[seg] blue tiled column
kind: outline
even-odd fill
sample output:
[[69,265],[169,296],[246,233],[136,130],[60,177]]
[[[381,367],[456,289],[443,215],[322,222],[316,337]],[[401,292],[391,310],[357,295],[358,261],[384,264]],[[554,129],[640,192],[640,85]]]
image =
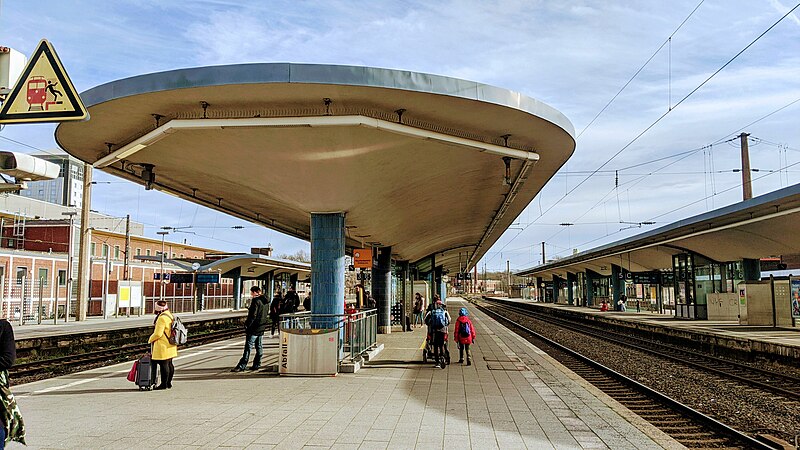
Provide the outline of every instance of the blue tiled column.
[[311,213],[311,279],[313,300],[312,305],[312,314],[344,314],[345,286],[345,218],[344,213]]
[[237,310],[241,308],[241,297],[242,291],[241,268],[237,267],[232,273],[233,285],[233,309]]
[[612,301],[612,305],[614,310],[620,310],[621,306],[617,304],[620,299],[622,292],[622,286],[624,285],[623,274],[623,270],[619,265],[611,264],[611,271],[612,273],[611,278],[612,294],[613,296]]
[[391,333],[391,276],[391,247],[382,247],[378,249],[377,258],[377,266],[372,268],[372,294],[376,301],[378,320],[378,332],[385,334]]
[[553,303],[558,303],[559,299],[560,287],[562,279],[562,278],[556,275],[552,275],[553,289]]
[[576,275],[573,273],[567,272],[566,279],[567,286],[568,304],[571,305],[575,305],[574,290],[574,285],[577,279]]

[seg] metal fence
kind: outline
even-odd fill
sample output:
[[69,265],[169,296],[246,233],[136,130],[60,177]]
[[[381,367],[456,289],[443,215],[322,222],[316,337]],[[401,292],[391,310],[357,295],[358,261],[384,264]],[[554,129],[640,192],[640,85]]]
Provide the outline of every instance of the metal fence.
[[377,344],[377,309],[370,309],[348,314],[337,315],[333,314],[312,314],[308,312],[302,312],[280,315],[280,329],[339,329],[340,343],[339,363],[346,359],[353,361],[360,359],[362,354]]
[[[53,285],[50,280],[29,280],[24,278],[3,286],[0,290],[0,317],[22,325],[26,324],[47,322],[52,323],[65,320],[67,288],[63,286]],[[70,316],[74,316],[76,301],[72,298],[69,311]]]

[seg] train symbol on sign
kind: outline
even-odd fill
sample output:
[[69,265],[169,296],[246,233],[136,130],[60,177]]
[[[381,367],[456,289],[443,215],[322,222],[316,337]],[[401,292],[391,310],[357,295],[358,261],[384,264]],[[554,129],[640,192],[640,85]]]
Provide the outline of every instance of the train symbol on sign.
[[[64,102],[58,100],[59,96],[64,96],[57,88],[58,82],[45,79],[45,76],[31,76],[27,83],[27,93],[28,111],[48,111],[51,105],[60,105]],[[47,101],[48,92],[53,96],[52,101]]]

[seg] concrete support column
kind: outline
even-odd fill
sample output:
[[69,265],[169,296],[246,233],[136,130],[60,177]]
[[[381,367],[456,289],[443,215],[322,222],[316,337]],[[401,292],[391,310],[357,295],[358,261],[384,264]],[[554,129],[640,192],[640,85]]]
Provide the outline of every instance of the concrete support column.
[[242,285],[241,272],[241,268],[238,267],[231,272],[233,283],[233,309],[237,310],[241,308]]
[[391,247],[381,247],[377,249],[377,264],[372,270],[372,295],[376,302],[378,319],[378,333],[387,334],[391,334],[391,251]]
[[541,277],[536,277],[535,280],[537,296],[539,302],[545,302],[545,288],[542,286],[543,282],[543,278]]
[[577,279],[576,274],[567,272],[566,278],[567,288],[567,302],[570,306],[575,304],[574,291],[574,285]]
[[411,296],[412,295],[409,291],[409,284],[408,282],[410,278],[409,267],[409,261],[397,261],[396,263],[400,270],[399,275],[400,286],[397,294],[402,305],[401,312],[401,325],[403,330],[410,331],[406,329],[406,317],[410,317],[412,313],[413,303]]
[[443,294],[441,290],[442,278],[442,269],[441,265],[440,267],[435,267],[433,274],[433,284],[431,288],[432,290],[432,296],[437,294],[441,297],[443,301],[445,300]]
[[345,285],[345,213],[311,213],[311,274],[313,301],[312,306],[312,314],[336,314],[340,315],[344,313]]
[[594,306],[594,290],[593,281],[601,278],[601,275],[591,270],[586,269],[585,273],[586,273],[586,306]]
[[552,277],[553,287],[553,303],[558,303],[560,288],[561,282],[563,279],[557,275],[553,275]]
[[267,298],[271,300],[275,293],[274,290],[274,273],[275,272],[271,271],[263,275],[263,280],[265,284],[265,287],[264,291]]
[[760,260],[756,259],[743,259],[742,262],[744,281],[759,281],[761,278]]

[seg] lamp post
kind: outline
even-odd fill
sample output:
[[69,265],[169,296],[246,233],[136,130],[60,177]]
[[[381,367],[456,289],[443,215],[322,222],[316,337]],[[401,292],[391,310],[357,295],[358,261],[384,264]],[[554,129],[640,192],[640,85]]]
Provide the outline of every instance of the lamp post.
[[[68,322],[70,313],[70,304],[72,296],[73,268],[73,230],[74,218],[77,214],[76,210],[75,211],[62,212],[62,216],[69,216],[69,233],[67,250],[68,254],[67,281],[67,288],[65,298],[65,322]],[[80,315],[76,313],[76,317]]]
[[163,300],[164,296],[164,292],[165,288],[164,283],[164,242],[165,236],[170,232],[165,230],[166,231],[158,231],[157,234],[161,235],[162,239],[161,246],[160,269],[159,281],[161,285],[160,288],[160,300]]

